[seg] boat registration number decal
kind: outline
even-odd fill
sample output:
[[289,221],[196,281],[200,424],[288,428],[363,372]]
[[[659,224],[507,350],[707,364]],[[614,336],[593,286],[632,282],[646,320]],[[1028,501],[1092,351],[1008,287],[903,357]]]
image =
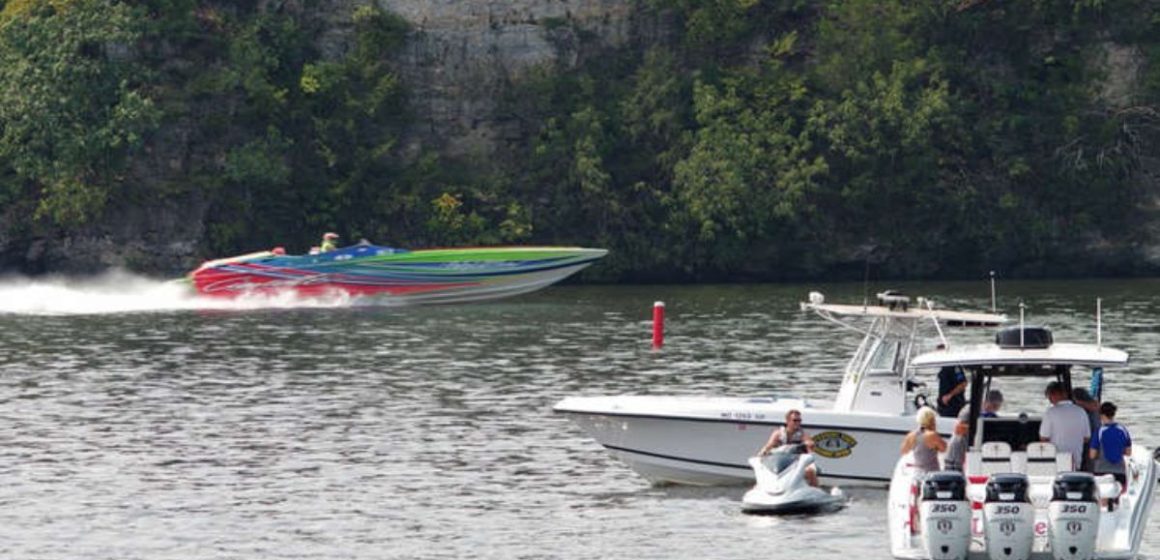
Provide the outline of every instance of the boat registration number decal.
[[813,435],[814,445],[814,453],[823,457],[830,458],[843,458],[849,456],[852,452],[852,448],[857,445],[857,440],[851,436],[842,432],[834,431],[828,431]]
[[722,419],[746,420],[764,420],[767,416],[763,413],[739,412],[726,411],[719,414]]

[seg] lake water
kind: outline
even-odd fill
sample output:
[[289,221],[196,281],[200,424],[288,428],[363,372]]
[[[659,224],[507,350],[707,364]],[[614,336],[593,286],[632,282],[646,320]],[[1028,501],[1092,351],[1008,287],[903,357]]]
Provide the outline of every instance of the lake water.
[[[829,400],[857,337],[796,308],[810,289],[821,289],[830,301],[861,301],[862,285],[802,286],[602,287],[557,286],[533,295],[489,304],[407,308],[351,307],[342,302],[209,304],[179,297],[164,285],[122,276],[100,285],[8,281],[0,291],[0,557],[27,559],[191,559],[657,558],[672,559],[735,558],[888,558],[884,491],[850,489],[850,506],[836,514],[812,517],[748,517],[738,512],[743,488],[651,487],[550,408],[564,396],[633,393],[672,394],[755,394],[788,393]],[[1054,327],[1057,341],[1095,338],[1095,297],[1103,297],[1103,342],[1132,352],[1131,368],[1110,373],[1105,397],[1120,404],[1120,415],[1139,443],[1160,444],[1160,281],[1125,281],[1006,283],[999,285],[999,309],[1018,317],[1018,301],[1025,301],[1028,321]],[[989,286],[983,282],[892,286],[959,307],[989,309]],[[656,299],[667,303],[668,337],[662,351],[649,349],[651,306]],[[1022,395],[1007,390],[1007,410],[1042,410],[1041,388],[1028,386]],[[1143,555],[1160,555],[1159,514],[1152,516]]]

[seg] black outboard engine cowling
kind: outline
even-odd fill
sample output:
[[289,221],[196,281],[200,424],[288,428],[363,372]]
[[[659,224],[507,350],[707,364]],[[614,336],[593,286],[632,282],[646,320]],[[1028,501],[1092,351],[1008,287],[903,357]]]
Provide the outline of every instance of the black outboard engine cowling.
[[1085,472],[1065,472],[1057,475],[1053,484],[1053,501],[1070,501],[1097,502],[1098,486],[1093,475]]
[[1096,540],[1099,528],[1100,508],[1098,502],[1098,487],[1093,474],[1081,472],[1068,472],[1058,474],[1053,483],[1053,497],[1048,509],[1049,533],[1052,555],[1055,560],[1089,560],[1095,557]]
[[962,473],[955,471],[941,471],[928,474],[922,482],[922,500],[961,501],[966,500],[966,481]]
[[954,471],[941,471],[928,474],[922,482],[921,500],[921,529],[923,546],[930,560],[967,560],[971,537],[971,507],[966,495],[966,480],[961,472]]
[[986,497],[984,507],[984,536],[988,557],[992,560],[1026,560],[1030,557],[1034,534],[1034,509],[1029,499],[1029,481],[1026,475],[1013,473],[999,473],[991,476],[986,486]]
[[1029,481],[1025,475],[1014,473],[999,473],[991,476],[986,485],[986,502],[1028,502],[1028,495]]

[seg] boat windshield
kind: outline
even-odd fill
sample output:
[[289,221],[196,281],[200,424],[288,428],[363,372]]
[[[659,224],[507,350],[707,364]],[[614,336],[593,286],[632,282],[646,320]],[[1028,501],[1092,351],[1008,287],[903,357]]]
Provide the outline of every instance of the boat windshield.
[[[971,379],[971,401],[981,402],[996,380],[1011,380],[1016,378],[1043,379],[1043,384],[1034,384],[1036,391],[1041,391],[1046,381],[1056,381],[1062,384],[1067,393],[1071,394],[1073,388],[1079,386],[1090,387],[1090,392],[1098,394],[1102,393],[1103,367],[1086,368],[1073,364],[1049,364],[1027,363],[1023,364],[1003,364],[965,367]],[[976,446],[986,442],[998,441],[1007,443],[1013,451],[1023,451],[1029,443],[1039,441],[1039,427],[1043,417],[1039,414],[1020,413],[1016,416],[1002,413],[997,417],[981,417],[981,406],[971,406],[970,411],[970,439]],[[1007,383],[1006,387],[1017,387],[1019,383]],[[1085,382],[1089,376],[1092,382]]]
[[893,374],[896,370],[897,361],[901,348],[901,342],[896,341],[882,341],[875,349],[871,356],[866,369],[867,373],[889,373]]

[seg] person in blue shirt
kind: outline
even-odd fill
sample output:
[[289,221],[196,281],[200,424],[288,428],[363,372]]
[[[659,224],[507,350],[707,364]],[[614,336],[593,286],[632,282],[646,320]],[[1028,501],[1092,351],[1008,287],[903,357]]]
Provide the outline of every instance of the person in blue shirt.
[[986,418],[994,418],[998,416],[998,411],[1001,407],[1004,401],[1004,398],[1000,390],[993,389],[988,391],[984,399],[982,410],[980,416]]
[[1117,409],[1115,403],[1104,401],[1100,407],[1100,416],[1102,425],[1098,431],[1092,436],[1089,448],[1089,456],[1093,461],[1093,470],[1095,474],[1111,474],[1121,485],[1121,495],[1127,490],[1126,463],[1125,457],[1130,456],[1132,443],[1129,431],[1115,420]]

